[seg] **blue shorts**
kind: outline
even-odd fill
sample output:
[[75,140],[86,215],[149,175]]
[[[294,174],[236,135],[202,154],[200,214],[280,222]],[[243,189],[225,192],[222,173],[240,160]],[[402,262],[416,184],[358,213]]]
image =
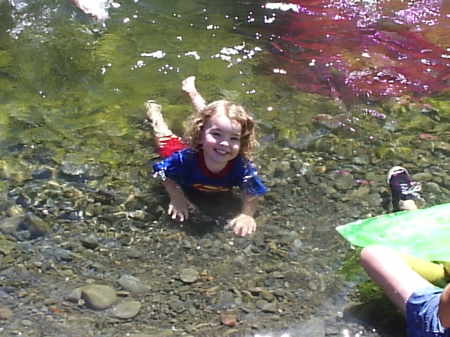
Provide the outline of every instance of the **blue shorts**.
[[408,299],[406,305],[406,315],[407,337],[450,337],[450,329],[445,329],[442,325],[438,317],[438,311],[440,296],[443,290],[444,289],[433,286],[421,289],[413,293]]

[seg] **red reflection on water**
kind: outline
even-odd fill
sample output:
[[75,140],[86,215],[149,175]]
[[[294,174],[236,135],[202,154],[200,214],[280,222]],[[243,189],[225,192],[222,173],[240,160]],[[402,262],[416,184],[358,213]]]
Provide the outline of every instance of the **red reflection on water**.
[[[368,1],[334,0],[292,0],[282,3],[291,7],[279,27],[279,38],[272,44],[290,81],[303,90],[342,98],[347,101],[352,100],[356,96],[374,99],[388,96],[415,95],[429,95],[449,88],[450,76],[450,0],[425,0],[408,3],[400,0],[387,1],[375,0]],[[274,8],[275,3],[267,3],[265,8]]]

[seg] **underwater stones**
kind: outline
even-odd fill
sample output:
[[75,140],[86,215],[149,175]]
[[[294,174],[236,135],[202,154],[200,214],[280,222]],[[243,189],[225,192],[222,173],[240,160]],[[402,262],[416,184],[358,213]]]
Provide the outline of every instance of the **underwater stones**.
[[94,249],[98,247],[99,245],[99,240],[97,236],[95,234],[92,233],[88,235],[81,237],[80,240],[81,244],[86,248],[90,249]]
[[53,174],[53,172],[51,169],[47,168],[38,168],[40,169],[33,170],[31,173],[32,178],[35,179],[42,179],[42,180],[51,178]]
[[71,176],[80,176],[85,175],[88,170],[88,165],[84,164],[78,164],[66,161],[63,161],[61,167],[61,172],[66,175]]
[[423,183],[423,187],[424,191],[436,194],[440,194],[442,191],[441,187],[437,183],[433,182],[428,182],[424,184]]
[[14,160],[0,160],[0,178],[8,179],[9,180],[16,184],[21,184],[30,179],[31,177],[31,173],[29,167],[22,163],[18,161]]
[[45,221],[39,217],[31,213],[27,213],[27,222],[29,226],[27,228],[30,233],[32,239],[42,236],[44,236],[48,234],[50,230],[50,226],[48,222]]
[[334,180],[334,184],[335,188],[341,191],[344,191],[349,189],[353,187],[354,183],[354,178],[352,174],[347,172],[343,172],[335,175]]
[[362,186],[358,188],[351,191],[347,196],[348,200],[355,201],[360,200],[366,197],[367,197],[370,192],[370,188],[367,186]]
[[112,306],[117,300],[117,295],[115,290],[109,286],[96,284],[92,284],[80,288],[80,292],[81,298],[85,301],[86,305],[93,309],[97,310],[101,310],[106,309]]
[[21,215],[24,215],[25,213],[24,209],[19,205],[12,205],[12,206],[8,208],[7,213],[10,217]]
[[192,268],[185,268],[183,269],[182,269],[179,276],[181,280],[185,283],[193,283],[198,280],[199,276],[199,272],[196,270]]
[[236,312],[232,311],[226,311],[220,313],[220,319],[222,324],[229,327],[235,327],[238,323],[238,317]]
[[411,179],[415,181],[421,182],[432,181],[433,179],[433,174],[429,172],[425,171],[426,172],[422,172],[416,173],[411,175]]
[[12,318],[13,314],[12,310],[7,307],[0,305],[0,321],[3,321],[8,320]]
[[125,319],[129,319],[134,317],[138,314],[140,310],[142,305],[139,301],[133,300],[125,300],[115,305],[112,309],[112,315],[115,317]]
[[15,234],[20,224],[24,221],[25,217],[24,215],[15,215],[17,216],[13,216],[0,220],[0,232],[7,234]]
[[124,289],[131,292],[131,293],[140,294],[146,293],[146,292],[150,291],[150,287],[146,285],[139,279],[131,275],[123,275],[119,278],[118,282]]
[[17,245],[16,243],[9,240],[4,239],[1,235],[0,238],[0,254],[7,255],[9,255],[13,249],[15,249]]

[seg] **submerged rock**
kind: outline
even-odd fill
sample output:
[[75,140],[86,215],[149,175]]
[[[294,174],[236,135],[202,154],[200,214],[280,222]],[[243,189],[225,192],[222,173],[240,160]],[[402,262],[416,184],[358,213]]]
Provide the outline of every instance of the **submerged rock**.
[[133,300],[126,300],[122,302],[113,307],[112,312],[113,316],[118,318],[127,319],[135,317],[139,312],[142,306],[140,302]]
[[124,289],[129,291],[132,293],[139,294],[147,292],[150,290],[150,287],[146,286],[141,280],[131,275],[122,275],[118,281],[118,282]]
[[93,284],[91,285],[85,286],[81,288],[81,297],[86,303],[89,307],[93,309],[100,310],[106,309],[112,306],[117,300],[117,296],[116,291],[112,288],[108,286],[104,285]]

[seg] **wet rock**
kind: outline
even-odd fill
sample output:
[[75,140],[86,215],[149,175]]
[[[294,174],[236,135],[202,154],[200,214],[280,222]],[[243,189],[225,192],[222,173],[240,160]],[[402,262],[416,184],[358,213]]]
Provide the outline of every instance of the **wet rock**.
[[199,272],[196,270],[192,268],[185,268],[181,270],[180,274],[180,278],[183,282],[188,283],[193,283],[198,280],[199,276]]
[[74,303],[78,303],[81,300],[82,296],[82,289],[80,288],[75,288],[77,289],[73,289],[69,294],[68,293],[65,297],[66,300]]
[[118,318],[127,319],[135,317],[139,312],[141,308],[141,303],[137,301],[133,300],[126,300],[122,302],[113,307],[112,312],[113,316]]
[[441,191],[441,187],[437,183],[433,182],[428,182],[424,184],[423,183],[423,187],[424,191],[436,194],[440,194],[442,190]]
[[344,174],[339,174],[335,176],[334,184],[335,188],[341,191],[344,191],[349,189],[353,187],[354,183],[354,178],[352,174],[348,173],[342,173]]
[[370,188],[367,186],[363,186],[359,188],[350,192],[350,193],[348,196],[348,200],[354,201],[359,200],[366,197],[370,192]]
[[25,217],[26,216],[20,215],[15,215],[17,216],[12,216],[4,219],[0,221],[0,231],[6,234],[14,234],[17,230],[22,222],[24,221]]
[[229,327],[234,327],[237,325],[238,319],[237,314],[234,312],[222,312],[220,315],[220,319],[222,324]]
[[140,251],[131,247],[125,250],[125,253],[127,257],[135,259],[141,258],[143,255],[144,254]]
[[274,313],[278,312],[277,304],[276,303],[268,302],[264,300],[257,300],[256,303],[257,309],[258,307],[261,311],[270,313]]
[[25,214],[25,212],[23,208],[19,205],[14,205],[10,207],[9,207],[7,211],[7,212],[10,217],[20,216],[24,216]]
[[150,287],[146,285],[139,279],[133,276],[129,275],[122,275],[118,281],[118,282],[123,288],[132,293],[139,294],[145,293],[149,291],[150,291]]
[[0,253],[4,255],[9,255],[13,249],[17,246],[16,243],[5,239],[0,236]]
[[50,230],[50,226],[48,222],[45,221],[39,217],[31,213],[27,213],[27,222],[29,226],[28,229],[29,233],[30,231],[31,239],[34,239],[38,237],[44,236],[48,234]]
[[411,176],[412,180],[420,182],[431,181],[433,180],[433,176],[431,173],[427,172],[422,172],[414,174]]
[[439,142],[435,144],[436,149],[440,150],[447,154],[450,154],[450,143],[444,142]]
[[93,284],[91,285],[85,286],[81,288],[81,297],[91,309],[102,310],[111,307],[117,300],[117,296],[116,291],[112,288],[108,286],[104,285]]
[[94,234],[90,234],[86,236],[83,236],[80,240],[81,244],[85,247],[89,249],[94,249],[98,247],[99,246],[98,237]]
[[2,306],[0,304],[0,321],[3,320],[8,320],[12,318],[13,314],[12,309],[11,311],[8,307]]
[[84,164],[80,164],[74,163],[67,161],[63,161],[62,164],[61,168],[61,172],[69,176],[78,176],[85,175],[88,169],[88,165]]
[[52,172],[49,168],[41,168],[39,169],[33,170],[31,174],[33,179],[49,179],[51,178],[53,173]]

